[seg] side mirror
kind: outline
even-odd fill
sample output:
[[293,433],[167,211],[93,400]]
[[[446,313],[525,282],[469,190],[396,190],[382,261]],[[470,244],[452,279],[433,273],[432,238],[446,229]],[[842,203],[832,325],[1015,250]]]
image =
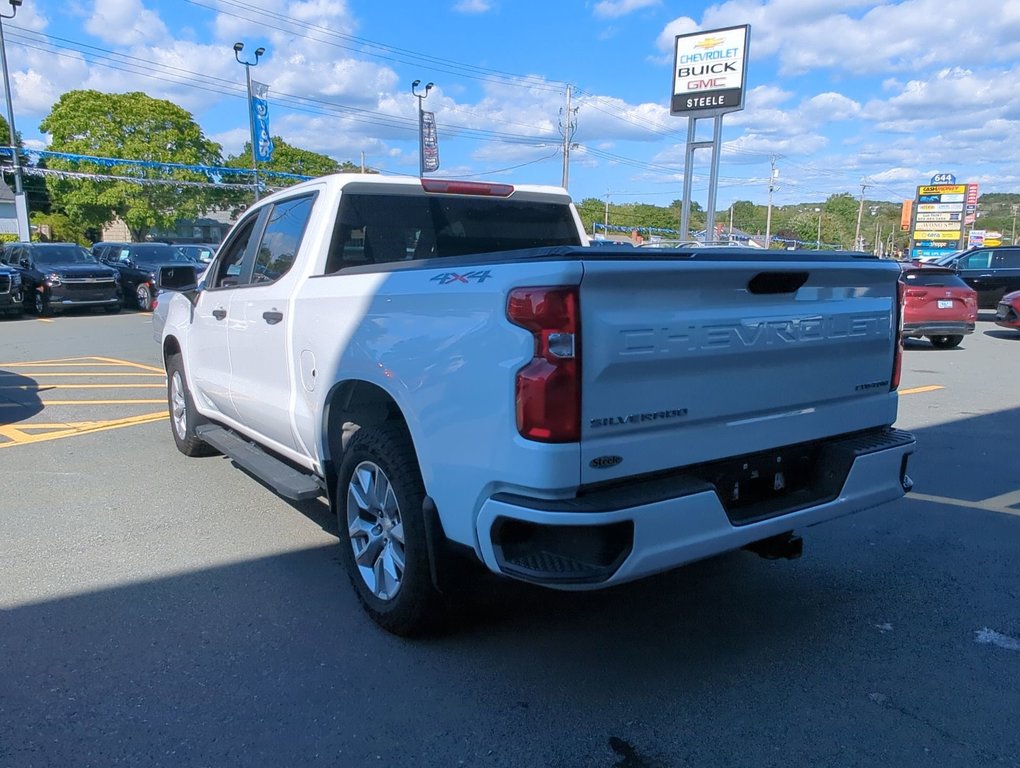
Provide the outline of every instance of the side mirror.
[[198,291],[198,271],[194,265],[176,265],[159,267],[155,281],[159,290],[166,290],[184,293],[194,293]]

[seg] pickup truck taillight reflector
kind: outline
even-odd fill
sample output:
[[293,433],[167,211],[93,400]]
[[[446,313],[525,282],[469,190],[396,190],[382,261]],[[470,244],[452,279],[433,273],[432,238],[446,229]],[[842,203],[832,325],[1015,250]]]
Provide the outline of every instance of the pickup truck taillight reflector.
[[509,197],[515,189],[512,185],[480,182],[458,181],[424,178],[420,181],[425,192],[436,193],[498,197]]
[[903,309],[906,297],[909,293],[905,284],[901,282],[898,282],[897,302],[896,307],[896,325],[895,346],[893,366],[890,387],[891,392],[897,390],[900,382],[901,375],[903,348],[903,330],[904,324]]
[[513,323],[530,331],[534,335],[535,347],[533,359],[518,371],[516,382],[516,415],[517,427],[521,435],[532,440],[551,443],[577,442],[580,438],[580,340],[578,292],[576,287],[530,287],[511,290],[507,306],[507,318]]

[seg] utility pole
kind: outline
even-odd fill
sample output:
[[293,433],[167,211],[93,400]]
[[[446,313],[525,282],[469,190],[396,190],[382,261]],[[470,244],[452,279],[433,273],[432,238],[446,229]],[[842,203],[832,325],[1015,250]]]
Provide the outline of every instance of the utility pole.
[[562,160],[562,186],[565,190],[568,186],[569,168],[569,155],[572,141],[577,125],[576,116],[578,108],[572,108],[572,85],[566,84],[566,105],[565,110],[561,110],[559,128],[563,137]]
[[856,250],[862,250],[862,247],[860,239],[860,234],[864,202],[865,191],[869,186],[866,182],[862,181],[861,186],[861,192],[855,234],[853,249]]
[[365,152],[361,150],[360,154],[361,162],[361,173],[364,174],[366,173],[366,169]]
[[9,0],[12,9],[10,15],[0,13],[0,61],[3,71],[3,78],[6,100],[7,115],[12,156],[12,167],[15,184],[15,208],[19,239],[23,242],[29,242],[31,238],[31,232],[27,202],[27,198],[23,189],[22,174],[14,120],[13,104],[3,32],[2,19],[13,19],[23,0]]
[[1018,211],[1020,211],[1020,205],[1016,204],[1011,205],[1012,217],[1012,228],[1011,243],[1016,246],[1016,222]]
[[604,225],[606,234],[608,234],[609,203],[610,201],[610,193],[608,190],[604,198],[606,198],[604,220]]
[[729,210],[729,221],[728,238],[728,242],[733,242],[733,217],[734,213],[733,204],[732,201]]
[[772,208],[773,194],[779,173],[776,167],[777,156],[773,154],[770,158],[770,171],[768,189],[768,200],[766,230],[765,246],[768,250],[771,246],[771,228]]

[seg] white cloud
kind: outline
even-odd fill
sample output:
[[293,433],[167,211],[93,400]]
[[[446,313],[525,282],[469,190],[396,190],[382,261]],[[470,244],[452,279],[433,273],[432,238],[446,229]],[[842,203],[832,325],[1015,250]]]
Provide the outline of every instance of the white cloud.
[[593,11],[595,16],[601,18],[618,18],[640,10],[660,5],[661,0],[601,0],[595,4]]
[[93,13],[85,23],[86,31],[105,42],[120,45],[132,45],[165,41],[169,34],[167,28],[157,13],[145,7],[141,0],[96,0]]
[[490,0],[461,0],[453,5],[454,12],[469,14],[480,14],[489,12],[493,9],[494,3]]

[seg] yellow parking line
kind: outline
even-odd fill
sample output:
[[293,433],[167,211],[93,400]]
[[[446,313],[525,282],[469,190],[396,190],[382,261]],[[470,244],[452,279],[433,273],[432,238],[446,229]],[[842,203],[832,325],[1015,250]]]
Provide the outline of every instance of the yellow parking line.
[[[41,401],[42,406],[71,405],[105,405],[128,404],[166,404],[166,398],[158,399],[134,399],[112,400],[49,400]],[[8,403],[0,403],[0,408],[8,407],[19,408],[26,408],[29,404],[23,403]]]
[[[75,362],[23,362],[19,363],[0,363],[0,367],[7,368],[28,368],[63,367],[123,367],[122,364],[117,363]],[[156,369],[148,368],[151,371]]]
[[982,500],[974,501],[911,492],[904,498],[972,509],[977,509],[1011,515],[1020,516],[1020,510],[1012,507],[1016,504],[1020,504],[1020,492],[1013,492]]
[[899,390],[899,394],[904,395],[917,394],[935,391],[943,389],[945,388],[943,386],[935,385],[924,386]]
[[[7,426],[0,426],[0,437],[6,437],[10,442],[0,442],[0,449],[21,445],[43,442],[72,436],[92,433],[163,420],[169,418],[166,411],[158,412],[111,421],[73,423],[69,424],[24,424],[19,427]],[[25,430],[53,427],[53,431],[40,434],[31,434]]]
[[53,319],[37,318],[36,319],[37,322],[48,323],[53,323],[54,321]]
[[26,363],[22,361],[10,363],[0,363],[0,366],[21,365],[25,365],[49,363],[84,361],[94,359],[94,358],[87,356],[79,356],[75,357],[37,360],[30,363]]
[[6,385],[0,384],[0,390],[40,391],[40,389],[47,391],[52,391],[58,389],[106,389],[125,388],[129,389],[144,388],[156,388],[160,389],[164,388],[164,384],[132,383],[124,384],[56,384],[46,385],[42,388],[34,385]]
[[144,370],[163,373],[163,369],[159,367],[111,358],[103,357],[95,357],[91,359],[103,362],[138,368]]

